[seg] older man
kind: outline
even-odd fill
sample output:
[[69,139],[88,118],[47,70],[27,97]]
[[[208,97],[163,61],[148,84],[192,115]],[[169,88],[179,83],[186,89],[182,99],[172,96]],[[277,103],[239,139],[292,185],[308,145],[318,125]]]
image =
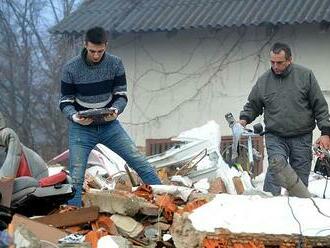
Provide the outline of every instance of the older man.
[[315,77],[311,70],[299,65],[293,64],[291,50],[288,45],[281,43],[275,43],[272,47],[270,53],[270,58],[271,68],[262,75],[257,81],[249,95],[248,100],[240,114],[240,123],[244,126],[250,123],[258,116],[264,113],[265,128],[267,132],[265,137],[269,163],[269,167],[267,171],[264,186],[264,190],[272,193],[275,195],[280,195],[280,187],[284,187],[289,191],[290,195],[301,197],[309,197],[310,195],[307,189],[309,174],[311,169],[312,153],[312,133],[317,123],[317,125],[321,132],[321,136],[316,142],[319,146],[329,149],[330,145],[330,123],[328,106]]

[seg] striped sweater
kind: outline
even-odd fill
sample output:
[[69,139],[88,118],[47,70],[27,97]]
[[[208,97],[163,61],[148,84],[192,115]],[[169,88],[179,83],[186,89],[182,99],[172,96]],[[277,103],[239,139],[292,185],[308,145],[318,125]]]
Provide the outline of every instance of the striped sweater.
[[80,55],[73,58],[65,64],[62,71],[61,88],[61,96],[59,106],[61,110],[68,119],[72,120],[72,115],[81,110],[85,110],[95,108],[103,108],[114,107],[118,109],[118,113],[122,113],[127,103],[127,89],[125,71],[121,59],[109,53],[105,53],[102,58],[101,61],[95,64],[90,64],[86,59],[86,49],[84,49]]

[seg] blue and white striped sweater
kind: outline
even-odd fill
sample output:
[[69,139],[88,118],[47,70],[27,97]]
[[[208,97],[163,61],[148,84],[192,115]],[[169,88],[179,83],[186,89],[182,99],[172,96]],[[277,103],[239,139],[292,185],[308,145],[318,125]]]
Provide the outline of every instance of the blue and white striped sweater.
[[100,62],[96,64],[90,64],[85,60],[86,52],[85,48],[80,55],[73,58],[65,64],[62,71],[60,109],[68,119],[71,119],[73,114],[79,111],[93,108],[114,107],[118,109],[119,113],[122,113],[127,104],[127,89],[125,71],[121,59],[109,53],[105,53]]

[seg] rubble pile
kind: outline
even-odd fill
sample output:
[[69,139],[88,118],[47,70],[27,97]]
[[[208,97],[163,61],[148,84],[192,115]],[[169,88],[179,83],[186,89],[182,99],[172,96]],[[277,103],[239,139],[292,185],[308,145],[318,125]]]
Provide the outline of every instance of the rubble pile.
[[[203,127],[182,133],[176,139],[179,143],[168,151],[149,157],[148,160],[157,171],[164,185],[144,185],[138,175],[116,154],[99,143],[91,153],[85,177],[82,209],[64,204],[45,215],[28,217],[15,213],[8,207],[0,207],[0,247],[99,247],[124,248],[129,247],[172,248],[192,248],[196,247],[211,248],[219,247],[248,248],[281,247],[330,247],[329,229],[325,227],[330,223],[325,217],[330,213],[330,206],[327,200],[319,201],[303,199],[289,201],[289,197],[273,197],[259,189],[259,184],[264,179],[257,177],[252,179],[247,172],[231,168],[224,162],[219,152],[219,133],[213,130],[220,129],[215,123],[211,122]],[[306,229],[302,228],[292,219],[294,214],[301,222],[304,213],[311,216],[315,223],[305,222]],[[50,166],[67,160],[67,151],[48,162]],[[315,217],[313,202],[320,214]],[[52,172],[61,171],[64,167],[58,167]],[[282,229],[272,229],[277,223]],[[308,203],[309,211],[303,207]],[[264,211],[271,213],[269,218]],[[289,230],[287,235],[283,230]],[[290,221],[290,225],[284,221]],[[8,180],[4,182],[8,185]]]
[[[91,189],[84,196],[85,208],[77,208],[70,206],[63,206],[51,214],[41,217],[36,217],[29,219],[19,215],[14,215],[13,219],[10,225],[12,230],[9,234],[15,237],[15,241],[16,247],[25,247],[24,245],[20,246],[17,243],[29,243],[35,245],[38,241],[41,245],[45,239],[59,247],[65,247],[69,245],[73,247],[81,247],[82,244],[86,247],[102,247],[99,243],[104,243],[106,247],[176,247],[170,231],[173,220],[175,214],[181,214],[192,211],[211,200],[201,195],[197,196],[190,196],[187,201],[170,193],[158,194],[153,193],[152,187],[146,185],[142,185],[132,192],[119,190],[106,191]],[[50,241],[45,235],[47,234],[53,236]],[[59,235],[54,235],[54,228],[58,231]],[[181,189],[175,189],[171,192],[177,192]],[[31,231],[35,235],[26,234]],[[25,246],[28,247],[39,247],[37,246]],[[44,227],[52,228],[48,230]],[[115,246],[108,246],[112,244]]]
[[[127,247],[192,247],[190,246],[181,246],[182,238],[182,231],[178,231],[183,224],[175,220],[212,200],[215,194],[227,192],[224,181],[219,177],[201,179],[195,183],[180,170],[181,174],[170,176],[166,173],[161,174],[163,182],[171,182],[167,185],[142,185],[134,187],[135,182],[139,182],[136,173],[132,171],[127,173],[116,173],[111,176],[95,164],[87,170],[85,184],[84,183],[85,193],[83,198],[84,208],[79,209],[71,206],[64,206],[43,217],[34,217],[30,219],[15,214],[11,226],[12,231],[7,232],[14,237],[16,246],[20,242],[34,244],[38,241],[42,245],[46,241],[61,247],[103,247]],[[191,241],[185,238],[186,242],[195,243],[199,247],[202,239],[195,239],[202,234],[194,234],[190,229]],[[238,192],[245,191],[239,177],[231,181]],[[55,228],[59,234],[50,239],[44,236],[46,232],[45,226],[53,229],[48,231],[54,235]],[[188,161],[181,168],[187,168],[192,165],[192,161]],[[24,235],[31,230],[36,235]],[[35,230],[34,225],[43,225]],[[186,173],[194,171],[186,169]]]

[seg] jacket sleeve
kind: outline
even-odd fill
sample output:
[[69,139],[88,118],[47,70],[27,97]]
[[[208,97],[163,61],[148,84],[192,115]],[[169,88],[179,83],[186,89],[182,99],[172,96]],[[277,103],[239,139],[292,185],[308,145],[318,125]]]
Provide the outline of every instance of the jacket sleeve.
[[246,104],[244,105],[243,109],[244,110],[240,112],[240,120],[246,120],[248,124],[254,121],[256,117],[262,114],[263,112],[263,103],[261,98],[260,95],[258,84],[256,83],[253,87],[248,97],[248,100]]
[[116,69],[114,80],[114,85],[112,90],[113,98],[112,102],[111,103],[111,107],[115,107],[118,111],[119,114],[123,112],[127,104],[128,99],[127,96],[127,83],[126,79],[125,70],[122,62],[119,58],[116,67],[115,71]]
[[76,113],[77,112],[74,106],[76,90],[71,74],[67,68],[67,66],[64,66],[62,71],[61,86],[61,95],[60,99],[59,106],[61,110],[67,119],[72,120],[72,115]]
[[321,132],[321,135],[330,135],[330,118],[329,114],[328,105],[323,94],[319,85],[312,71],[309,76],[310,78],[309,102],[314,114],[315,119],[317,123],[317,125]]
[[5,146],[7,151],[6,153],[6,157],[4,162],[0,170],[0,177],[11,177],[15,178],[16,176],[20,161],[20,157],[22,153],[22,147],[20,143],[19,137],[17,135],[12,129],[8,128],[5,128],[0,131],[0,145]]

